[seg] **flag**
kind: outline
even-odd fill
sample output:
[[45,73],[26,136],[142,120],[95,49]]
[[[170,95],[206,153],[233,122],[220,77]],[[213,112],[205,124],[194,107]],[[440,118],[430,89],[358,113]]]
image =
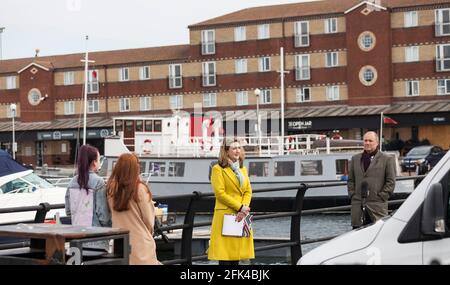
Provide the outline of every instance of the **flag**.
[[395,124],[395,125],[399,123],[393,119],[389,117],[384,115],[383,118],[383,123],[386,124]]
[[244,219],[244,223],[242,236],[245,237],[249,237],[250,235],[252,221],[253,215],[247,214],[247,215]]
[[97,74],[96,70],[93,70],[92,73],[92,77],[94,80],[97,79]]

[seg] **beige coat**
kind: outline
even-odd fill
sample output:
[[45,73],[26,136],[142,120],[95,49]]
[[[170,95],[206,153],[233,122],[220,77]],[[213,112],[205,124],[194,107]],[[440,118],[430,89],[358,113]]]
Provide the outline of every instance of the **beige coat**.
[[366,200],[366,208],[373,222],[376,221],[388,215],[388,202],[389,196],[393,193],[395,186],[396,173],[395,168],[395,158],[379,151],[378,151],[372,160],[366,172],[361,161],[362,153],[354,156],[352,158],[349,170],[348,186],[348,190],[352,205],[351,214],[352,226],[359,226],[362,224],[361,197],[361,187],[362,181],[367,181],[368,185],[368,196]]
[[138,190],[138,194],[140,202],[136,203],[133,199],[130,202],[130,210],[119,212],[113,209],[112,197],[108,197],[108,202],[110,206],[112,214],[112,228],[122,228],[130,231],[130,242],[131,246],[130,261],[130,265],[155,265],[160,264],[157,259],[155,242],[153,238],[153,234],[155,215],[155,209],[153,203],[150,198],[148,191],[145,187],[140,186]]

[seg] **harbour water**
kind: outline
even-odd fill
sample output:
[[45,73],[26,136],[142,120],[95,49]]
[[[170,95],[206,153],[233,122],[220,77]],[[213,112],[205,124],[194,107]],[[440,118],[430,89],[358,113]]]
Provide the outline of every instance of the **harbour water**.
[[[351,231],[350,216],[347,212],[342,214],[322,214],[303,216],[301,220],[301,234],[302,240],[322,238],[332,236],[339,235]],[[253,221],[253,229],[255,237],[260,237],[289,238],[290,232],[290,217],[284,217],[282,218],[260,220]],[[256,259],[249,262],[249,264],[256,265],[286,265],[290,264],[290,260],[285,257],[258,257],[258,252],[256,252]],[[324,242],[302,245],[302,253],[304,254],[323,243]],[[212,221],[212,215],[199,215],[195,217],[195,222]],[[204,265],[209,264],[217,264],[217,262],[205,260],[206,261],[198,261],[193,264],[200,264]],[[177,216],[177,223],[182,223],[184,216]],[[194,230],[209,230],[210,226],[197,228]]]

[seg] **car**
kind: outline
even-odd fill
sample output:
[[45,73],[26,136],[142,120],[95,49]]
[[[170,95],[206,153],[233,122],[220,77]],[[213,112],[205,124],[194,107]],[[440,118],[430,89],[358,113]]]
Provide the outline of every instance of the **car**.
[[389,265],[450,264],[450,204],[448,203],[450,186],[450,152],[446,153],[400,207],[390,216],[385,217],[373,224],[356,229],[339,236],[315,248],[304,255],[296,264],[300,265],[315,265],[320,264],[341,265],[346,264]]
[[427,156],[431,153],[438,154],[445,154],[445,152],[441,147],[432,145],[425,145],[421,146],[418,146],[411,149],[403,159],[402,158],[401,165],[402,171],[406,171],[411,170],[415,171],[416,170],[416,166],[424,161]]

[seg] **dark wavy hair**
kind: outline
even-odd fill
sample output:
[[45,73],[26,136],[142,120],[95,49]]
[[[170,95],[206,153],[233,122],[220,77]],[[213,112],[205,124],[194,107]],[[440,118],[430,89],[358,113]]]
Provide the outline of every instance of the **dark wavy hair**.
[[92,162],[98,160],[98,153],[99,153],[98,149],[92,146],[86,144],[86,145],[81,146],[78,152],[77,163],[77,172],[78,176],[77,181],[80,187],[80,189],[84,189],[88,192],[89,170]]

